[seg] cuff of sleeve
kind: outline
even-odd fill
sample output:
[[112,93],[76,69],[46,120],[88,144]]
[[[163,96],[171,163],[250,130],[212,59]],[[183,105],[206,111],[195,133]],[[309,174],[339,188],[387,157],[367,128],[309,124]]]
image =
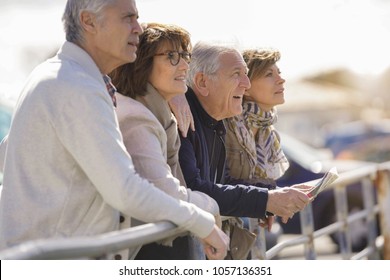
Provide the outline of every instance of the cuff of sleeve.
[[270,212],[266,211],[266,217],[269,216],[274,216],[274,214]]
[[219,207],[216,201],[212,198],[206,194],[201,192],[188,190],[188,194],[189,202],[194,204],[203,210],[204,210],[210,213],[214,216],[219,215],[220,212]]
[[198,213],[194,219],[194,222],[189,226],[188,230],[196,236],[202,239],[207,237],[213,231],[215,223],[215,219],[213,215],[210,213],[199,208],[192,204],[193,210]]
[[198,207],[194,204],[183,201],[181,201],[181,204],[185,204],[187,208],[190,212],[190,216],[188,220],[188,217],[185,222],[181,224],[181,227],[190,232],[197,237],[202,239],[210,235],[214,228],[215,223],[215,219],[213,215],[202,209]]

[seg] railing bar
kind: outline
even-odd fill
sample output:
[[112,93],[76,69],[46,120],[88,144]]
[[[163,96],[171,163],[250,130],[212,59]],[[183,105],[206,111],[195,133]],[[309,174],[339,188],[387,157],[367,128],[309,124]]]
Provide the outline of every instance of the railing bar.
[[284,249],[290,247],[303,244],[309,241],[309,238],[306,236],[301,236],[294,238],[281,242],[269,249],[266,253],[266,259],[270,259],[274,257]]
[[364,249],[358,253],[351,257],[351,260],[363,260],[361,259],[367,258],[367,257],[375,252],[373,248],[369,247],[368,247]]
[[[276,245],[268,250],[266,254],[267,259],[275,257],[279,253],[284,249],[292,246],[299,245],[306,243],[310,239],[306,236],[302,236],[281,242]],[[313,236],[316,240],[316,238],[328,235],[334,233],[343,228],[343,222],[336,222],[313,232]],[[351,223],[360,219],[365,218],[369,211],[364,209],[350,215],[347,220],[347,223]],[[379,207],[377,205],[374,210],[379,211]]]
[[84,257],[95,257],[109,253],[137,246],[166,238],[184,231],[178,228],[172,222],[160,222],[153,224],[147,224],[131,228],[90,237],[78,237],[44,240],[29,241],[20,245],[3,251],[0,255],[0,259],[64,259]]
[[[138,246],[177,235],[178,234],[186,234],[186,231],[169,222],[159,222],[157,223],[152,223],[127,229],[89,237],[76,237],[60,239],[54,239],[30,241],[6,250],[0,252],[0,259],[69,259],[93,257],[97,257],[129,248]],[[309,230],[299,237],[290,239],[279,243],[266,252],[266,259],[270,259],[274,257],[284,249],[290,247],[311,242],[315,239],[319,237],[342,231],[345,227],[349,231],[349,224],[353,223],[358,220],[364,219],[375,214],[381,213],[383,206],[376,204],[373,208],[371,204],[369,209],[364,209],[349,215],[342,220],[329,225],[316,231]],[[341,188],[352,183],[368,180],[372,181],[377,178],[377,170],[390,170],[390,162],[381,164],[371,165],[351,171],[345,173],[341,173],[339,179],[330,187],[335,189]],[[384,248],[383,233],[377,238],[374,246],[369,246],[357,254],[352,256],[348,253],[348,259],[360,259],[365,258],[374,252],[378,252],[380,242]],[[382,243],[378,240],[382,236]]]

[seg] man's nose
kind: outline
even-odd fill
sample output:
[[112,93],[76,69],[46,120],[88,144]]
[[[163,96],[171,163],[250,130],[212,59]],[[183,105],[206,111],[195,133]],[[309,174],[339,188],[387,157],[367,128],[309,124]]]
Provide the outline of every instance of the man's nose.
[[251,86],[251,83],[249,77],[246,75],[245,74],[241,80],[241,84],[243,88],[244,87],[247,91]]

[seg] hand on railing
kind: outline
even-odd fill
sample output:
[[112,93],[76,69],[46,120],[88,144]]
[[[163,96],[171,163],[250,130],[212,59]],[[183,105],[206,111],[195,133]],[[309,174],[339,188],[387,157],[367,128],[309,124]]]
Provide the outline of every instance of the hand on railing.
[[228,236],[220,229],[215,225],[213,231],[207,237],[202,240],[204,245],[204,250],[206,255],[209,260],[221,260],[225,258],[227,254],[227,250],[229,249],[229,243],[230,241]]
[[270,231],[271,233],[272,226],[275,220],[275,216],[267,216],[267,217],[260,219],[259,220],[259,226],[267,229],[269,233]]

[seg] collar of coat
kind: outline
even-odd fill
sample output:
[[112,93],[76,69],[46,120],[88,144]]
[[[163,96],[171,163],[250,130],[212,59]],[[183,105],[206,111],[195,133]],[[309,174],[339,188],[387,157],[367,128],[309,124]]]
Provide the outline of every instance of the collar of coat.
[[211,117],[204,109],[191,88],[188,88],[188,90],[186,94],[187,99],[190,105],[193,116],[198,116],[203,126],[204,126],[216,132],[217,135],[222,136],[226,134],[226,130],[224,124],[222,120],[218,121]]

